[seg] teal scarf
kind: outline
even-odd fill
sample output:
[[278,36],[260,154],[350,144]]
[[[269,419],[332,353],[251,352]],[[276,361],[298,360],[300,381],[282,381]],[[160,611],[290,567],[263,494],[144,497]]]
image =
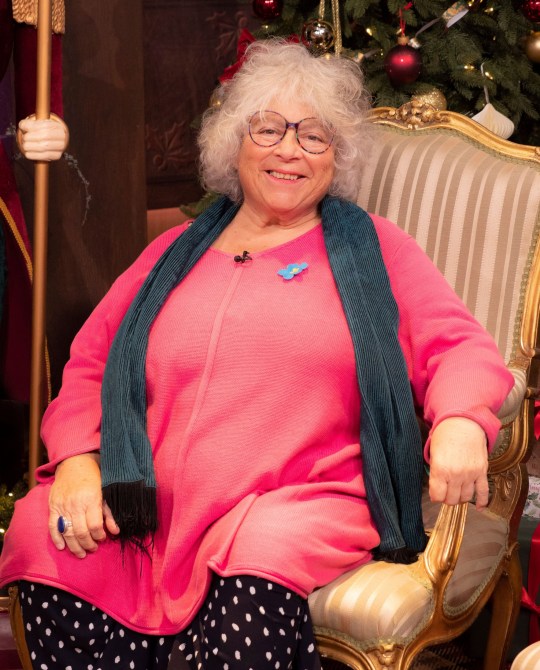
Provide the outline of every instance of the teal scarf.
[[[405,362],[398,340],[398,310],[392,293],[374,225],[368,214],[354,204],[326,196],[321,205],[322,225],[327,252],[349,326],[354,347],[361,400],[360,438],[368,503],[382,541],[374,556],[387,560],[410,562],[424,549],[426,540],[421,517],[422,449]],[[120,539],[143,547],[157,528],[156,486],[151,447],[147,434],[145,366],[149,329],[169,294],[186,275],[236,215],[239,206],[222,197],[193,222],[161,256],[138,292],[124,318],[111,346],[104,374],[102,390],[101,464],[104,496],[120,528]]]

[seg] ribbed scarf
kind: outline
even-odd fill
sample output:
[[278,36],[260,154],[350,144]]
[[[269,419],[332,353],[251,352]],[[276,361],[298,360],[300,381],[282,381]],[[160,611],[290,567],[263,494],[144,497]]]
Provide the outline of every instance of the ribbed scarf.
[[[398,340],[398,310],[391,289],[373,222],[365,211],[353,204],[327,196],[321,206],[323,232],[329,260],[352,336],[361,401],[360,441],[364,466],[363,471],[369,507],[381,539],[375,557],[400,562],[410,562],[424,549],[426,540],[421,517],[422,448],[405,361]],[[169,294],[187,274],[235,216],[240,206],[222,196],[187,228],[157,261],[130,306],[113,341],[106,364],[102,388],[101,464],[104,496],[120,528],[120,539],[145,547],[157,529],[156,482],[146,422],[146,355],[150,327]]]

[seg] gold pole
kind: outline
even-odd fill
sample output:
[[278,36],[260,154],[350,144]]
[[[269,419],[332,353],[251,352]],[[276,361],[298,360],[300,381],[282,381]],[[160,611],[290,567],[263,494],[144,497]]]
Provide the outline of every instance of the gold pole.
[[[36,484],[35,471],[40,464],[41,456],[40,426],[44,405],[44,387],[46,304],[47,246],[49,166],[47,161],[36,161],[35,166],[33,250],[34,258],[32,316],[31,370],[30,391],[29,460],[29,486],[32,487]],[[36,119],[48,119],[50,114],[51,44],[52,18],[51,0],[38,0],[36,115]]]

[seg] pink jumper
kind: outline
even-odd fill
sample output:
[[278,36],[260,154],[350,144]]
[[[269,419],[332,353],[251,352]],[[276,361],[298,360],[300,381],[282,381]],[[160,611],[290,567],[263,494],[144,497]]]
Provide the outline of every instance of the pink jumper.
[[[0,559],[1,584],[22,578],[61,587],[92,603],[128,627],[144,633],[172,634],[186,627],[205,599],[212,570],[220,575],[251,574],[279,582],[303,596],[370,558],[369,550],[379,543],[365,499],[359,441],[360,401],[351,339],[325,250],[321,225],[292,241],[252,255],[252,262],[235,263],[232,256],[211,248],[169,297],[151,329],[147,361],[148,431],[153,450],[158,486],[159,525],[151,561],[127,549],[123,561],[118,541],[107,540],[83,560],[54,547],[48,533],[48,496],[56,464],[69,456],[99,449],[101,380],[109,346],[133,296],[160,255],[185,227],[166,232],[118,279],[75,338],[60,393],[47,410],[41,429],[50,461],[38,470],[39,484],[18,504]],[[495,414],[513,383],[490,336],[477,324],[412,238],[384,219],[373,216],[400,314],[400,339],[417,404],[424,405],[426,420],[435,425],[447,416],[466,416],[482,424],[492,444],[500,426]],[[308,263],[308,267],[289,281],[276,274],[290,263]]]

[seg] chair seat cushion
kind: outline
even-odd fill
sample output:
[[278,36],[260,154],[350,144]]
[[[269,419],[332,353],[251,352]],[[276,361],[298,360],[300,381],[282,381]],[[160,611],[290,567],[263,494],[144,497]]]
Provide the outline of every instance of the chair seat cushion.
[[[434,606],[432,588],[421,558],[417,563],[406,565],[372,561],[347,573],[311,594],[309,604],[316,632],[326,632],[346,639],[354,646],[360,648],[366,647],[377,641],[383,640],[405,643],[426,625]],[[508,525],[505,520],[489,512],[479,512],[469,504],[466,523],[466,530],[456,568],[448,587],[445,599],[445,609],[450,616],[459,614],[475,601],[481,589],[496,570],[506,551],[507,545]],[[434,525],[441,505],[431,503],[425,496],[423,506],[425,527],[430,530]]]
[[429,583],[423,580],[418,567],[372,561],[357,569],[346,573],[336,580],[312,593],[309,599],[309,605],[315,627],[339,632],[352,639],[360,644],[382,639],[407,639],[416,631],[427,618],[433,609],[432,595]]

